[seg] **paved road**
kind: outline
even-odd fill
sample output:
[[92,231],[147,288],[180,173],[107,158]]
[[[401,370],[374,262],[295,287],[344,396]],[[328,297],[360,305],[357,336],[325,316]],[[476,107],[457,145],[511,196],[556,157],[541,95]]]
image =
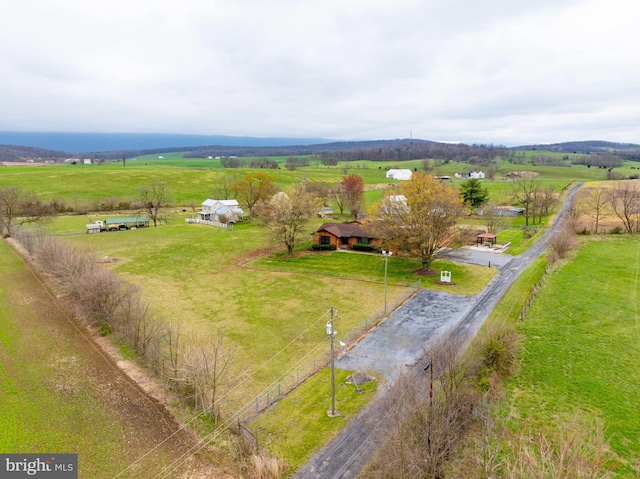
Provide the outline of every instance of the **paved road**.
[[[534,245],[521,255],[496,266],[500,268],[498,273],[479,295],[472,297],[429,291],[422,291],[394,313],[380,326],[337,361],[336,366],[340,368],[361,371],[381,371],[392,385],[396,373],[409,370],[418,377],[423,368],[424,359],[432,341],[446,336],[460,338],[467,343],[473,338],[488,315],[523,270],[535,259],[546,250],[553,238],[561,229],[567,217],[575,196],[582,183],[578,183],[569,193],[553,225]],[[294,476],[295,479],[353,479],[385,437],[388,427],[384,404],[388,387],[381,388],[376,398]],[[477,258],[481,262],[487,258]]]

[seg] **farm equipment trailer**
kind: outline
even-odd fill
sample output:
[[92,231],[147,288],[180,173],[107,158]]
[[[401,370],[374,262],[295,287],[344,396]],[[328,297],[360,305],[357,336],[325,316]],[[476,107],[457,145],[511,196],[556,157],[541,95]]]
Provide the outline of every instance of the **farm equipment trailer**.
[[86,225],[86,233],[99,233],[105,231],[119,231],[149,227],[149,218],[145,216],[139,216],[137,217],[108,218],[104,221],[98,220]]

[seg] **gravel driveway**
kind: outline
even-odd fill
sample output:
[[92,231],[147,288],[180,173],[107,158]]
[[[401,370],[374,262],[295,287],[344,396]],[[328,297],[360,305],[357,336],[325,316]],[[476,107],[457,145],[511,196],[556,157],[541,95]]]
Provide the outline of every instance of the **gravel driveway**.
[[[414,365],[417,360],[424,355],[434,339],[442,337],[467,314],[477,300],[477,296],[469,296],[429,290],[422,290],[395,311],[373,332],[369,334],[350,351],[343,354],[336,360],[336,367],[351,371],[382,373],[387,380],[392,379],[393,375],[402,371],[402,365],[409,366]],[[447,253],[447,260],[479,265],[485,265],[500,269],[506,267],[515,257],[494,252],[471,249],[451,251]]]
[[474,297],[428,290],[421,290],[405,304],[395,311],[373,332],[369,334],[350,351],[343,354],[336,361],[336,368],[364,372],[378,372],[383,374],[386,379],[391,379],[394,372],[398,372],[398,367],[402,365],[413,365],[418,358],[424,355],[430,340],[443,334],[452,324],[456,324],[469,310],[475,301]]
[[[583,183],[578,183],[569,193],[551,228],[523,254],[514,257],[486,252],[471,251],[457,260],[479,264],[488,264],[491,260],[491,266],[499,268],[499,272],[484,290],[478,295],[470,297],[426,290],[421,291],[397,310],[375,330],[337,360],[336,366],[348,370],[381,372],[388,379],[404,369],[422,370],[422,364],[414,364],[437,338],[449,336],[470,338],[474,336],[488,315],[518,276],[533,260],[543,253],[564,223],[577,191]],[[381,403],[387,388],[380,388],[378,395],[357,417],[353,418],[339,434],[294,475],[294,479],[353,479],[373,452],[384,439],[389,421],[382,417]]]

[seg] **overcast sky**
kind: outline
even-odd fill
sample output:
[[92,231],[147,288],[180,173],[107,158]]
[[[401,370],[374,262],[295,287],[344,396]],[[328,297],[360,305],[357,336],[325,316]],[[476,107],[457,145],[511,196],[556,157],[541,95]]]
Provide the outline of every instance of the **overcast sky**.
[[0,18],[0,131],[134,132],[370,139],[417,138],[432,140],[506,144],[546,143],[592,139],[640,143],[640,6],[630,0],[481,0],[28,0],[3,2]]

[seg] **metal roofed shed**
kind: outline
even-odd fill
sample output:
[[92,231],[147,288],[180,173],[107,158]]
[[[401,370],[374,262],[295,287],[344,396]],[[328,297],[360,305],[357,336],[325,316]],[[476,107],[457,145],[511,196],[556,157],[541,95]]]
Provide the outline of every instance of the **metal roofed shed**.
[[122,224],[141,227],[148,227],[150,221],[147,216],[138,216],[136,217],[109,218],[105,220],[106,225]]
[[485,233],[481,233],[476,236],[476,245],[483,245],[487,243],[491,246],[496,244],[496,236],[495,234]]

